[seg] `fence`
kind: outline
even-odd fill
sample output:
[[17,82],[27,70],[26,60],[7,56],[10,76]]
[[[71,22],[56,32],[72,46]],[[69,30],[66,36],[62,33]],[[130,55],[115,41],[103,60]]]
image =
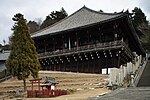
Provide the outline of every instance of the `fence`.
[[68,94],[67,93],[67,91],[65,90],[50,90],[44,89],[46,90],[39,91],[35,90],[35,91],[30,90],[32,91],[27,91],[27,96],[28,98],[37,97],[54,97],[64,95]]
[[[110,76],[110,84],[114,84],[120,86],[124,85],[125,86],[133,86],[134,84],[134,79],[136,74],[138,74],[140,73],[137,73],[138,67],[139,69],[141,65],[142,63],[142,58],[141,54],[140,56],[136,55],[138,56],[134,58],[134,62],[135,60],[134,64],[133,62],[128,62],[125,64],[120,66],[120,68],[111,68],[110,74],[109,78]],[[142,66],[146,66],[144,65],[142,65]]]

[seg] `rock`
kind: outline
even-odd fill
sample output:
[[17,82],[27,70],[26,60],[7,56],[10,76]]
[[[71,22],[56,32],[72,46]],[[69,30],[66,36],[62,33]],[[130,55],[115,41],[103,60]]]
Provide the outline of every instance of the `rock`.
[[96,88],[88,88],[92,90]]
[[77,90],[84,90],[82,88],[78,88]]

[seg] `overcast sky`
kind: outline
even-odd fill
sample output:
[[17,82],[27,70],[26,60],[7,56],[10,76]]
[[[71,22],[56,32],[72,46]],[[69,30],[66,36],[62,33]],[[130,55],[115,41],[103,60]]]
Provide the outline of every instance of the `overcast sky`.
[[28,21],[30,20],[34,20],[40,18],[43,20],[44,20],[46,16],[52,12],[52,11],[59,10],[63,7],[69,15],[76,11],[85,5],[85,6],[89,8],[97,11],[101,9],[102,10],[109,13],[118,12],[122,11],[123,9],[125,10],[129,9],[130,13],[134,8],[135,7],[140,7],[145,14],[146,14],[148,20],[149,19],[150,21],[150,1],[148,0],[1,0],[0,5],[0,44],[3,44],[3,40],[5,40],[7,44],[9,40],[8,37],[12,34],[11,27],[13,26],[14,22],[12,21],[12,17],[17,13],[22,13]]

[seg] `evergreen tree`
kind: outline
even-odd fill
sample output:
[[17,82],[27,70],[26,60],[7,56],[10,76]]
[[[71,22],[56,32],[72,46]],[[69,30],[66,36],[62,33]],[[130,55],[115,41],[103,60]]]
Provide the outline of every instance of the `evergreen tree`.
[[99,12],[103,13],[104,11],[100,9]]
[[30,74],[35,78],[39,77],[38,76],[38,73],[40,69],[40,64],[38,58],[38,57],[35,46],[34,47],[34,42],[30,36],[28,27],[27,26],[26,21],[23,16],[23,15],[19,13],[14,16],[13,21],[15,21],[15,23],[12,29],[13,31],[13,33],[10,39],[10,43],[11,51],[10,55],[7,61],[6,60],[6,65],[7,67],[15,78],[15,75],[19,80],[23,80],[24,87],[24,91],[26,91],[26,79]]
[[132,9],[133,17],[132,16],[133,25],[136,27],[144,27],[148,25],[148,21],[146,20],[146,16],[145,15],[140,8],[136,7],[135,7],[133,11]]
[[27,24],[27,25],[29,28],[29,30],[31,34],[39,30],[40,28],[40,26],[34,21],[29,21]]
[[63,8],[59,11],[55,11],[51,12],[52,13],[45,17],[47,18],[45,19],[40,27],[40,29],[46,28],[47,27],[55,23],[68,16],[67,12],[63,9],[65,8]]
[[[139,37],[140,37],[141,42],[145,50],[146,50],[150,51],[150,26],[148,24],[148,20],[147,22],[146,16],[140,8],[136,7],[135,7],[133,11],[132,9],[132,21],[135,28],[137,32]],[[141,34],[142,33],[144,34]]]

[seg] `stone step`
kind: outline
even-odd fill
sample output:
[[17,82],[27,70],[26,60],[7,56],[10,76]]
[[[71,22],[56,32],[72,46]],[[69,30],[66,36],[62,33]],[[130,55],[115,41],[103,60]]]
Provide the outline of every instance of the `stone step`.
[[144,70],[141,76],[138,84],[136,85],[139,87],[145,87],[150,86],[150,60],[149,60],[146,65]]
[[150,100],[150,87],[135,87],[137,88],[132,88],[122,89],[116,90],[112,92],[109,94],[107,94],[103,96],[92,98],[88,99],[91,100]]

